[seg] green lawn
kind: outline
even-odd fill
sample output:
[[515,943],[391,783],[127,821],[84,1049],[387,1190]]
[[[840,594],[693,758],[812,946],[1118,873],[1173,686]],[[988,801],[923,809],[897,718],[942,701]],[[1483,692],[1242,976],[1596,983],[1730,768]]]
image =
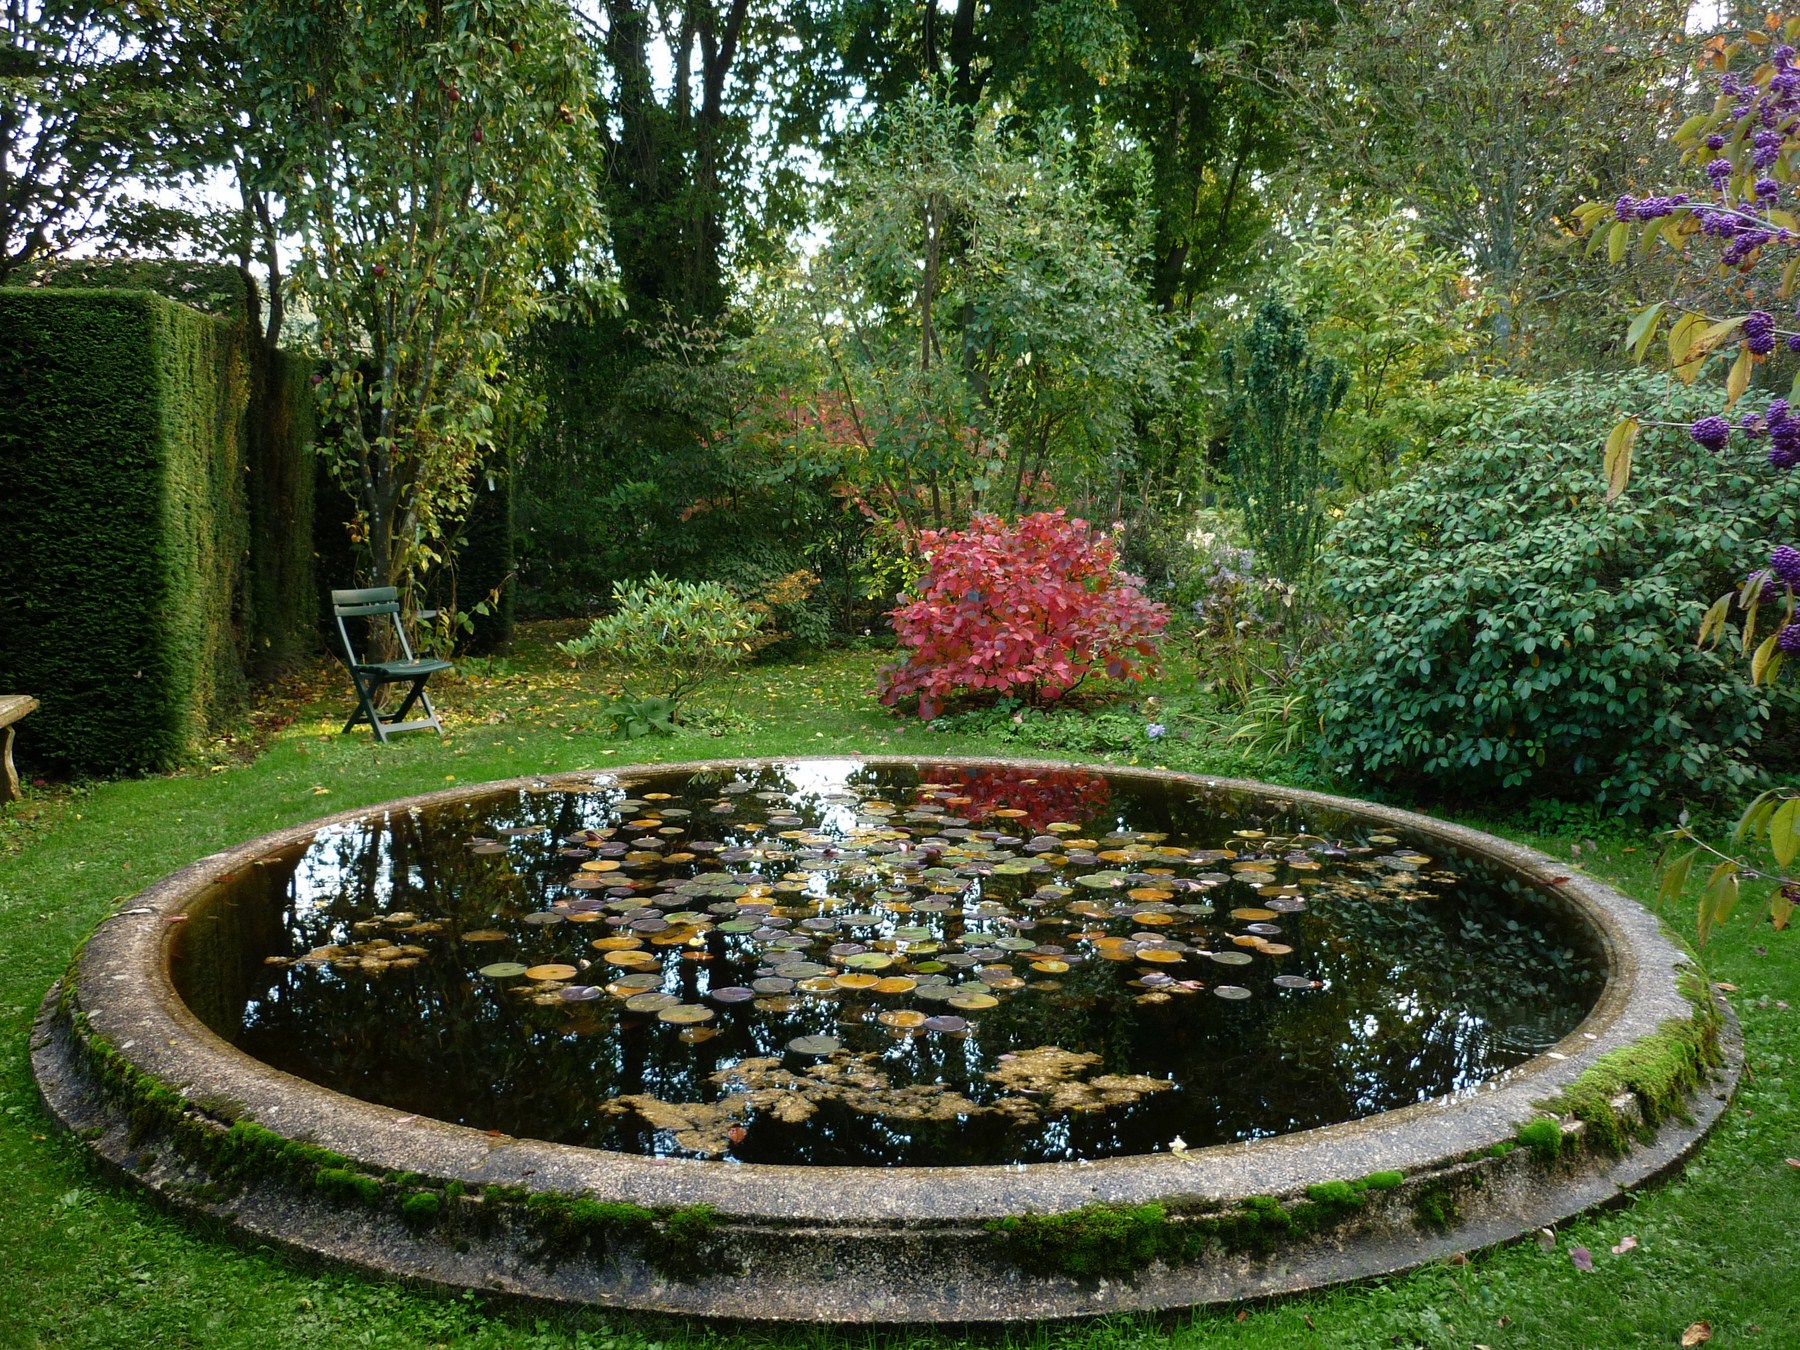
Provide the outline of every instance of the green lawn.
[[[1082,739],[1070,726],[1039,732],[995,718],[948,734],[889,716],[869,696],[876,656],[861,651],[742,671],[716,698],[702,728],[667,739],[619,742],[594,730],[600,695],[528,645],[512,663],[471,663],[442,690],[450,737],[411,737],[385,747],[338,734],[348,692],[328,670],[289,686],[195,767],[170,776],[37,791],[0,815],[0,994],[6,1047],[0,1077],[0,1345],[72,1347],[291,1346],[693,1346],[720,1343],[959,1344],[955,1333],[783,1331],[630,1318],[522,1313],[306,1270],[268,1252],[247,1251],[162,1214],[136,1193],[110,1187],[42,1114],[27,1067],[27,1032],[37,1004],[80,940],[117,901],[162,874],[222,846],[329,811],[449,784],[622,762],[836,751],[1047,754],[1025,738],[1050,739],[1059,754],[1291,779],[1279,762],[1245,757],[1184,711],[1196,697],[1177,683],[1154,691],[1160,704],[1098,719],[1117,748],[1088,756],[1063,748]],[[1690,1323],[1710,1321],[1713,1345],[1794,1346],[1800,1333],[1800,1283],[1791,1274],[1800,1246],[1792,1219],[1800,1193],[1800,1087],[1791,1053],[1800,994],[1800,933],[1773,933],[1747,906],[1706,952],[1713,978],[1728,983],[1747,1036],[1749,1064],[1737,1103],[1685,1177],[1622,1208],[1569,1227],[1549,1252],[1532,1242],[1395,1279],[1312,1297],[1170,1319],[1125,1320],[976,1334],[983,1343],[1090,1346],[1161,1342],[1213,1346],[1635,1347],[1676,1344]],[[1473,821],[1568,858],[1579,840],[1598,841],[1580,863],[1638,897],[1651,897],[1655,840],[1629,827],[1543,835],[1505,818]],[[1581,1244],[1595,1255],[1592,1272],[1576,1270],[1568,1251]],[[1165,740],[1141,739],[1150,716],[1170,724]],[[1629,1234],[1637,1247],[1617,1256],[1610,1249]]]

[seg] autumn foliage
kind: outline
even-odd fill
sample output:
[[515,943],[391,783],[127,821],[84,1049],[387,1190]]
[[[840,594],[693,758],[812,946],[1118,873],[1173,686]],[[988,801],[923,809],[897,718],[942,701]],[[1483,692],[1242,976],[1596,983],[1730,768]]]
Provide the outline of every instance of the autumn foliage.
[[1141,679],[1156,653],[1156,641],[1169,617],[1166,608],[1142,595],[1137,579],[1116,570],[1117,550],[1109,538],[1059,510],[1033,514],[1011,525],[991,515],[977,515],[965,530],[922,531],[918,543],[927,567],[912,596],[891,613],[895,631],[908,655],[883,672],[882,702],[891,705],[916,695],[921,718],[937,717],[946,699],[964,693],[1010,694],[1041,703],[1059,699],[1097,671],[1110,678]]

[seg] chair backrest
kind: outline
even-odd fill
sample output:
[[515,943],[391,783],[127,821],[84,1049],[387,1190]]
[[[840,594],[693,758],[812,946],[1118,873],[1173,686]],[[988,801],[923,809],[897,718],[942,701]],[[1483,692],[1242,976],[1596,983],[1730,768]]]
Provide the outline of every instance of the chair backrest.
[[400,616],[401,608],[398,589],[390,587],[358,589],[332,589],[331,594],[332,608],[346,659],[353,665],[362,664],[344,621],[349,618],[365,618],[374,623],[384,616],[391,616],[401,650],[407,660],[414,659]]

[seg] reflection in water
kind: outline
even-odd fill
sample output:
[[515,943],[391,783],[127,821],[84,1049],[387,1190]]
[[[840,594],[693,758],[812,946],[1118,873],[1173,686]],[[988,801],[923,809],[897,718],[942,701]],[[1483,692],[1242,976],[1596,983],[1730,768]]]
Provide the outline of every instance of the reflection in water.
[[1597,995],[1603,972],[1579,925],[1552,899],[1464,860],[1435,857],[1349,821],[1086,772],[923,765],[916,770],[819,761],[707,775],[664,775],[582,792],[532,791],[321,831],[303,848],[245,870],[176,934],[175,970],[183,998],[218,1033],[271,1064],[362,1099],[503,1133],[639,1152],[822,1164],[965,1164],[1093,1158],[1252,1138],[1343,1121],[1469,1088],[1567,1035]]

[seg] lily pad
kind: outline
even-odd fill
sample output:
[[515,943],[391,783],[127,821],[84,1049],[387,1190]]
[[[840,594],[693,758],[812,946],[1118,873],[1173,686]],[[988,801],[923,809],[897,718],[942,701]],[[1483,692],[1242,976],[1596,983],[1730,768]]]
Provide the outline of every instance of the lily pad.
[[657,1014],[660,1021],[668,1023],[686,1026],[709,1022],[717,1015],[713,1009],[698,1004],[676,1004],[678,1005],[664,1008]]
[[1077,884],[1096,890],[1105,890],[1123,887],[1129,881],[1126,874],[1114,871],[1097,871],[1084,874],[1076,878]]
[[823,1035],[809,1035],[796,1038],[788,1042],[786,1048],[793,1053],[806,1056],[827,1056],[841,1049],[841,1042],[835,1038]]
[[998,1006],[999,1000],[991,994],[970,991],[956,993],[947,1000],[950,1005],[965,1010],[980,1010]]
[[604,957],[606,963],[620,968],[641,970],[658,966],[660,962],[657,956],[648,952],[631,950],[607,952]]
[[1220,998],[1235,1001],[1251,998],[1251,991],[1245,987],[1226,984],[1214,986],[1213,993]]
[[648,991],[634,995],[626,1000],[625,1006],[629,1011],[647,1013],[657,1012],[677,1005],[681,1002],[677,996],[661,991]]
[[480,968],[479,973],[484,976],[496,979],[512,978],[526,974],[527,968],[523,963],[511,961],[494,963]]

